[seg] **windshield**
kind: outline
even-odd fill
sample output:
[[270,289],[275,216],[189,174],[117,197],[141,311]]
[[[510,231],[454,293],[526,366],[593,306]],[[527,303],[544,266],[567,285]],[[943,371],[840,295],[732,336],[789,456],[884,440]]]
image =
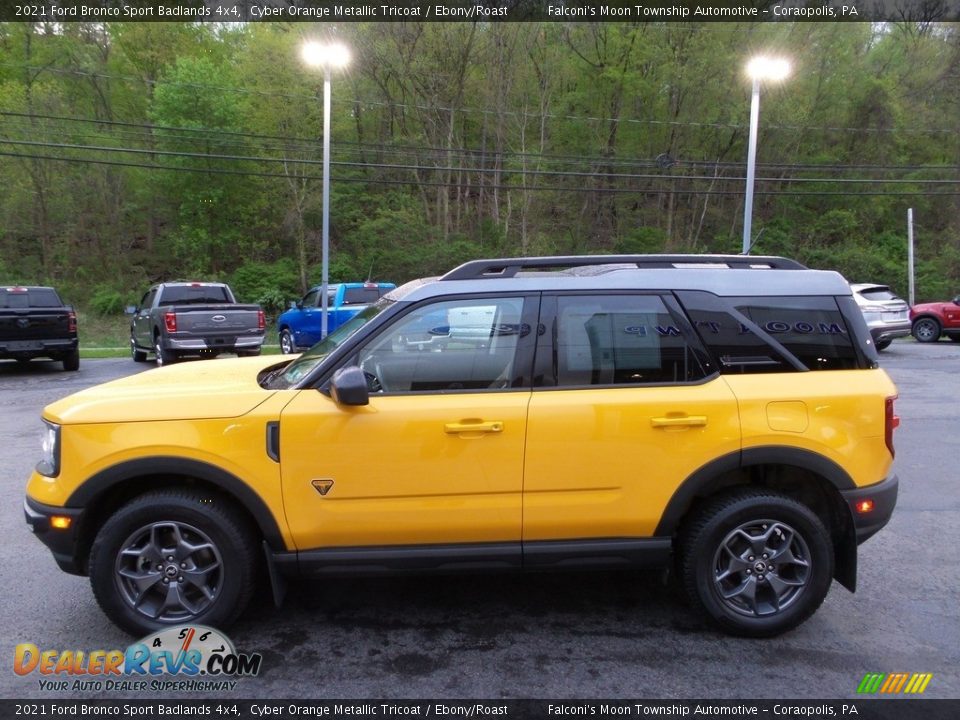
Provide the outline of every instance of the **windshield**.
[[349,337],[377,315],[391,305],[392,301],[382,299],[375,304],[367,307],[327,336],[324,340],[318,343],[298,358],[282,368],[266,380],[264,386],[268,389],[286,389],[298,383],[323,361],[327,356],[337,348]]

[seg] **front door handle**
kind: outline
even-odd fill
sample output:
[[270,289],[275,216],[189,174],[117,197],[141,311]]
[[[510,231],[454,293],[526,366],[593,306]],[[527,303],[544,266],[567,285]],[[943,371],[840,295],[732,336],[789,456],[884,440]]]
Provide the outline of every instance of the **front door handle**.
[[707,425],[707,416],[693,416],[681,415],[679,416],[657,417],[651,418],[651,425],[655,428],[688,427],[702,427]]
[[477,433],[500,433],[503,429],[503,421],[497,421],[483,422],[481,421],[466,421],[460,422],[445,423],[444,427],[445,433],[450,434]]

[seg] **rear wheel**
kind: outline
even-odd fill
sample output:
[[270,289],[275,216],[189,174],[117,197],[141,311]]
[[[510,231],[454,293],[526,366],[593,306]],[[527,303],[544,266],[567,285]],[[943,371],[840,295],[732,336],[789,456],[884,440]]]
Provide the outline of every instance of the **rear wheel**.
[[829,532],[817,516],[807,507],[789,497],[768,490],[747,489],[714,499],[699,510],[681,534],[678,570],[686,595],[713,623],[731,634],[752,637],[771,637],[793,629],[811,616],[822,603],[829,589],[833,573],[833,550]]
[[155,336],[154,348],[156,363],[159,366],[167,365],[176,362],[177,358],[176,353],[163,347],[161,340],[160,335]]
[[951,341],[956,342],[960,342],[960,335],[950,335],[949,337]]
[[255,357],[261,355],[261,348],[255,348],[257,349],[245,350],[238,350],[236,354],[239,357]]
[[90,581],[97,600],[105,614],[118,625],[131,633],[142,635],[167,626],[196,623],[222,628],[237,618],[248,602],[254,585],[255,551],[251,530],[231,506],[218,496],[173,489],[149,493],[133,500],[110,517],[97,534],[89,556]]
[[881,340],[876,342],[875,345],[876,349],[879,351],[885,350],[891,344],[892,340],[886,339],[888,340]]
[[913,323],[912,332],[917,341],[925,343],[928,342],[935,342],[939,340],[941,333],[941,328],[939,322],[935,319],[927,317],[918,319]]
[[75,349],[63,357],[62,363],[64,371],[76,371],[79,369],[80,359],[79,349]]

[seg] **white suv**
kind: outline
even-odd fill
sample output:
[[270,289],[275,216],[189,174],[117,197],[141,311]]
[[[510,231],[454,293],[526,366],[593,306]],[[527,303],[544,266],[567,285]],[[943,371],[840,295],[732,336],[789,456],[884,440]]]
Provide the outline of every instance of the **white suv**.
[[911,329],[908,304],[892,292],[888,286],[869,283],[850,284],[855,300],[863,314],[877,350],[883,350],[890,345],[893,339],[910,335]]

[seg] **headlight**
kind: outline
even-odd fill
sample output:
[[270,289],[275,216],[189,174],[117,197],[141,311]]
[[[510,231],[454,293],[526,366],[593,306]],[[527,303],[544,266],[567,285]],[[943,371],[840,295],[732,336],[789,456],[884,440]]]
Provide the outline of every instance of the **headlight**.
[[36,471],[41,474],[48,477],[55,477],[59,474],[60,464],[60,426],[44,420],[44,433],[42,443],[42,453],[40,461],[36,464]]

